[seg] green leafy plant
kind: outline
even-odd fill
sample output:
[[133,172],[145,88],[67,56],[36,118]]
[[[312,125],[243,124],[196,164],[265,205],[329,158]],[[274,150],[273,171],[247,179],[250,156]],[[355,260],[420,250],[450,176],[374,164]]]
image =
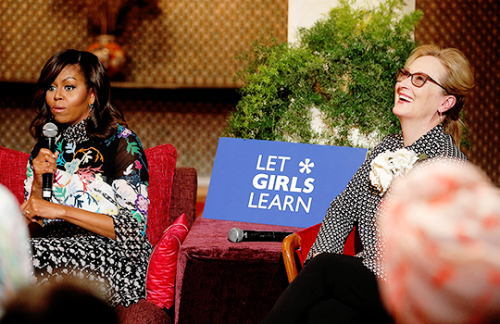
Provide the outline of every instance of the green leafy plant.
[[276,42],[272,37],[264,36],[253,46],[253,50],[242,54],[241,58],[247,62],[247,68],[238,75],[245,82],[240,91],[241,97],[235,110],[230,114],[224,135],[230,137],[339,145],[373,147],[383,136],[399,131],[399,121],[391,112],[394,101],[394,87],[397,68],[403,66],[406,59],[416,45],[412,37],[413,31],[423,14],[420,10],[407,14],[402,14],[403,0],[388,0],[371,9],[355,8],[355,0],[340,0],[339,5],[330,11],[326,18],[315,23],[313,27],[299,30],[299,42],[293,45]]

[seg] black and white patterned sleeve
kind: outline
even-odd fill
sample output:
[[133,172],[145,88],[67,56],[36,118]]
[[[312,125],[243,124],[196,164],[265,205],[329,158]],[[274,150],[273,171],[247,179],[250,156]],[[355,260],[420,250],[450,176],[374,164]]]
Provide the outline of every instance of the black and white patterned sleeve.
[[346,239],[355,224],[359,209],[357,196],[358,192],[357,188],[360,181],[363,181],[363,168],[361,166],[350,181],[345,190],[332,201],[322,222],[317,238],[308,255],[307,259],[309,259],[316,253],[324,252],[341,254],[343,250],[343,246]]
[[321,226],[316,240],[307,256],[308,261],[315,253],[333,253],[342,254],[345,242],[354,225],[358,222],[360,217],[364,217],[375,213],[376,207],[380,197],[373,193],[369,179],[372,159],[380,153],[389,150],[393,150],[399,140],[392,136],[388,136],[378,145],[374,149],[352,178],[344,191],[332,201]]

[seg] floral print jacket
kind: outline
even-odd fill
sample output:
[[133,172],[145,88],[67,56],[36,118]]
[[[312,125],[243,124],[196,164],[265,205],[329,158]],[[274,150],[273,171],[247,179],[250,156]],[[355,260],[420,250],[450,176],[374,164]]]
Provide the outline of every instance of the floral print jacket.
[[[140,231],[142,235],[146,235],[146,225],[149,202],[147,190],[149,180],[147,159],[139,139],[131,130],[119,125],[116,133],[106,139],[98,140],[92,140],[87,137],[85,131],[85,120],[78,124],[67,128],[56,139],[56,150],[59,154],[57,162],[57,171],[54,175],[52,202],[83,209],[92,212],[106,214],[115,219],[115,229],[117,225],[116,216],[124,213],[130,215],[130,222],[134,223],[133,227]],[[29,159],[25,184],[25,197],[29,198],[33,179],[32,161],[37,155],[43,143],[39,142],[34,146]],[[44,226],[55,221],[45,219]]]

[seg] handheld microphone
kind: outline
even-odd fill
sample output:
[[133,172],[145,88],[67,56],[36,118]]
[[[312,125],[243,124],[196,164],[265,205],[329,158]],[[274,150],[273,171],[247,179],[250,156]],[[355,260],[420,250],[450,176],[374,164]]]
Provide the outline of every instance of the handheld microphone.
[[[45,148],[49,149],[53,154],[55,151],[55,138],[58,134],[58,130],[57,126],[53,123],[49,122],[44,125],[42,132],[45,138]],[[43,173],[42,198],[45,200],[50,201],[52,197],[53,177],[53,173],[48,173],[44,174]]]
[[264,231],[260,231],[242,230],[236,227],[229,230],[228,237],[231,242],[236,243],[244,241],[266,241],[281,242],[287,236],[294,232],[286,232]]

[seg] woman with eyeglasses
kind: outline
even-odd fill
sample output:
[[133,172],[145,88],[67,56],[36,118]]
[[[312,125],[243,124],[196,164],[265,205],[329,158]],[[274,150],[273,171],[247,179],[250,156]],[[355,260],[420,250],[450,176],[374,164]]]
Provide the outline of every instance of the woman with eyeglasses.
[[[323,221],[317,237],[308,255],[304,268],[280,297],[271,311],[261,324],[275,323],[393,323],[391,315],[386,311],[380,299],[377,278],[385,281],[385,271],[380,261],[383,256],[383,244],[376,226],[378,212],[392,178],[409,171],[415,163],[425,163],[435,158],[444,158],[465,162],[467,157],[459,150],[461,138],[461,128],[460,113],[464,105],[465,97],[474,86],[474,78],[468,61],[461,51],[452,48],[442,49],[433,45],[426,45],[415,48],[403,68],[399,69],[396,76],[394,114],[399,118],[402,132],[387,136],[373,150],[342,193],[333,200]],[[342,255],[345,241],[356,224],[364,250],[353,257]]]

